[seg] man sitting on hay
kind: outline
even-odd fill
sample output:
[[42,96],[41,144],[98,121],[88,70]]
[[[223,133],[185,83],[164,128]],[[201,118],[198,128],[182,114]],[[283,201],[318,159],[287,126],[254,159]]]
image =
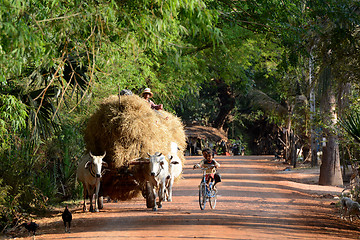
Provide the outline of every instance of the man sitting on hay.
[[150,105],[151,109],[159,110],[163,110],[163,104],[156,105],[153,101],[150,100],[151,97],[152,99],[153,94],[150,89],[151,88],[145,88],[142,94],[142,95],[146,102],[148,102]]

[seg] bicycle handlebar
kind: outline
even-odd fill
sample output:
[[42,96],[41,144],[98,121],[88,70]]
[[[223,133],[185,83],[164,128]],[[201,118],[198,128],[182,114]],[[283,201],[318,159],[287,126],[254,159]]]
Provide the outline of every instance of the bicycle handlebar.
[[216,167],[216,165],[212,164],[207,166],[201,167],[197,167],[202,170],[206,170]]

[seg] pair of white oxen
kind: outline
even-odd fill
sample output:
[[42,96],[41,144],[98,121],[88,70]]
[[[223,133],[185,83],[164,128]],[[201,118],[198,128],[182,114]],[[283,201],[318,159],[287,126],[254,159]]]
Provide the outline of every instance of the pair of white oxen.
[[[153,156],[148,153],[149,157],[146,162],[150,164],[150,181],[148,182],[150,185],[150,189],[154,197],[152,206],[154,211],[156,211],[156,196],[158,196],[159,200],[157,204],[160,209],[164,200],[172,201],[172,189],[174,181],[182,172],[182,165],[181,160],[178,156],[178,148],[177,143],[171,142],[171,151],[168,155],[170,163],[167,161],[165,156],[162,153],[156,152]],[[107,167],[107,163],[102,160],[106,156],[106,152],[101,156],[93,156],[90,151],[89,153],[83,156],[79,163],[77,170],[77,175],[78,181],[82,183],[84,189],[83,193],[84,199],[83,211],[87,211],[86,204],[86,196],[88,195],[90,199],[90,212],[99,212],[99,197],[100,181],[103,173],[102,166]],[[93,198],[95,198],[94,204],[95,208],[93,206]]]

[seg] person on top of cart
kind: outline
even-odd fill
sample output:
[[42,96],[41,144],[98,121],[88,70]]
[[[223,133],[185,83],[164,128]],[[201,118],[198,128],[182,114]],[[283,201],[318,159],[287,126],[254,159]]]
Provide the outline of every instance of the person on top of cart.
[[219,173],[217,173],[217,168],[221,167],[220,166],[220,165],[213,157],[211,149],[207,148],[205,149],[203,149],[202,152],[204,159],[202,159],[200,163],[194,165],[193,168],[194,169],[196,168],[211,167],[206,170],[206,182],[208,183],[215,180],[215,182],[213,188],[216,189],[215,186],[218,182],[221,182],[221,177]]
[[151,108],[157,110],[163,110],[163,104],[156,105],[152,100],[149,99],[153,96],[153,93],[152,93],[150,88],[145,88],[142,94],[142,95],[146,102],[148,102]]

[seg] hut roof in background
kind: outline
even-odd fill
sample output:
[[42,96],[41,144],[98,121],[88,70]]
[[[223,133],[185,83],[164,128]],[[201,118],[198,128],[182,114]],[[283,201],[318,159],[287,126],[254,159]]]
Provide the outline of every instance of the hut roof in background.
[[183,129],[185,129],[185,134],[187,138],[195,138],[213,141],[215,142],[219,142],[223,140],[227,143],[228,139],[225,134],[225,133],[216,128],[203,126],[197,125],[190,125],[192,126],[187,126]]

